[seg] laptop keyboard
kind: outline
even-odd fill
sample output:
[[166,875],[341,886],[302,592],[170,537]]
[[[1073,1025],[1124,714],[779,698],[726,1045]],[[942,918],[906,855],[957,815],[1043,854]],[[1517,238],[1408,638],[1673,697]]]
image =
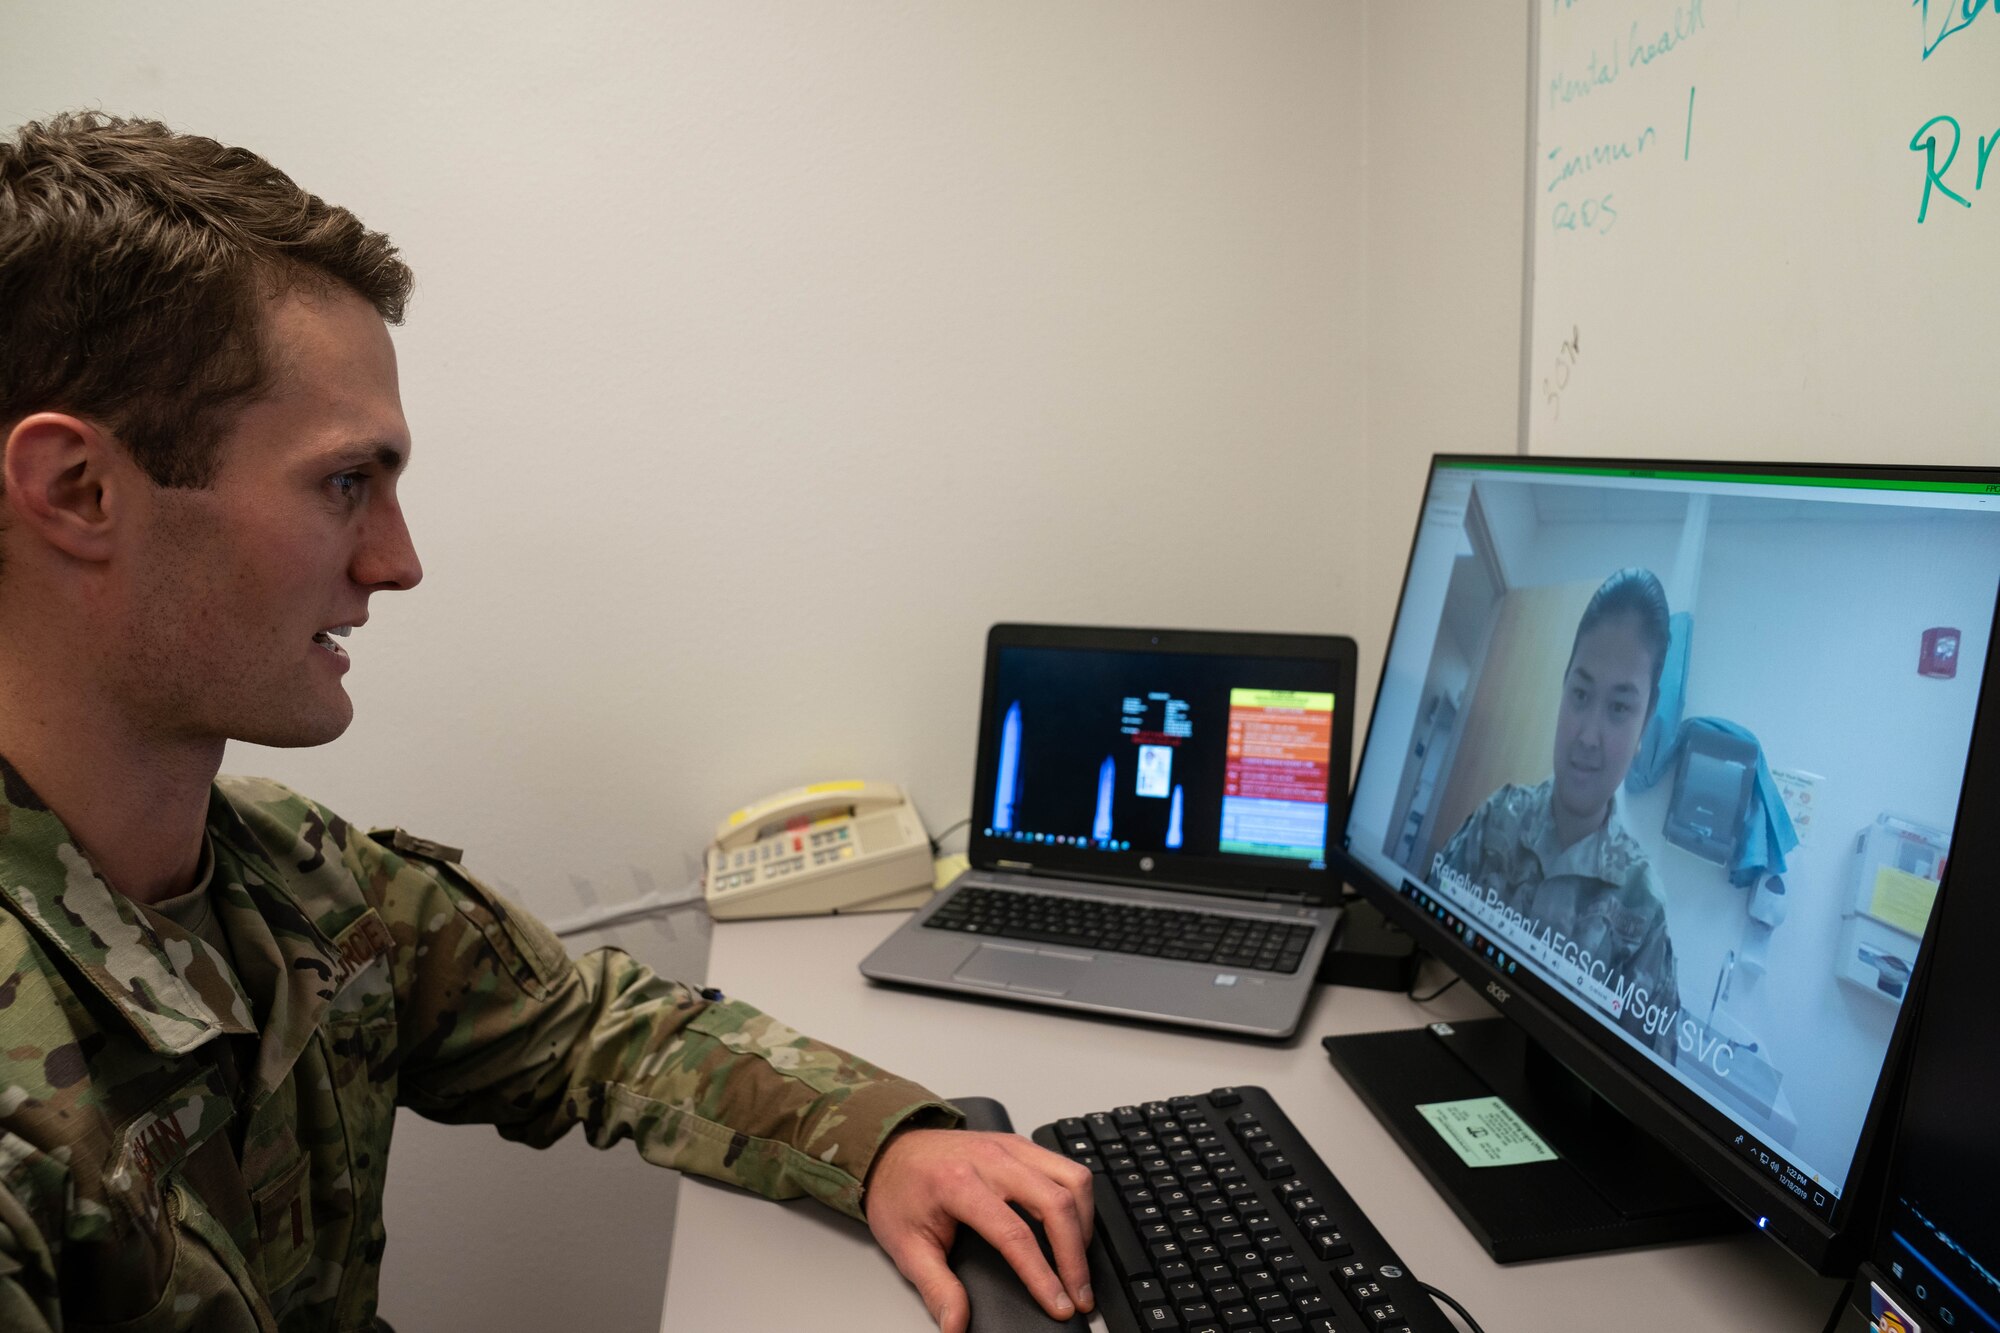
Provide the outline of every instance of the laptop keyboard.
[[1115,1295],[1098,1281],[1099,1309],[1112,1333],[1158,1330],[1222,1333],[1452,1333],[1452,1326],[1318,1155],[1263,1089],[1240,1086],[1065,1119],[1034,1131],[1033,1140],[1091,1168],[1096,1207],[1093,1266],[1107,1259],[1116,1276]]
[[1313,926],[1186,909],[1147,906],[1062,895],[965,884],[923,922],[927,928],[1288,974],[1297,972],[1313,934]]

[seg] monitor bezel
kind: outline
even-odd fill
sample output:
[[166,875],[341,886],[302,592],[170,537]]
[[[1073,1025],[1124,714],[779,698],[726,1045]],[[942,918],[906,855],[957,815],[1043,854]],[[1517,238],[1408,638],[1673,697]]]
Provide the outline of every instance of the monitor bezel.
[[[1347,822],[1359,651],[1351,636],[1109,627],[1005,622],[993,625],[987,634],[968,853],[971,863],[981,869],[1026,870],[1165,889],[1194,887],[1217,894],[1332,905],[1341,895],[1339,843]],[[1124,853],[1020,842],[985,835],[981,811],[991,811],[996,780],[990,762],[996,752],[998,669],[1000,652],[1013,648],[1233,657],[1287,658],[1323,662],[1331,668],[1335,694],[1324,865],[1318,869],[1259,858],[1181,855],[1171,861],[1173,883],[1162,885],[1157,872],[1166,868],[1139,851]]]
[[[1869,1241],[1885,1148],[1883,1128],[1900,1092],[1899,1079],[1916,1007],[1901,1005],[1843,1190],[1829,1218],[1820,1217],[1731,1151],[1723,1127],[1738,1128],[1725,1115],[1587,1015],[1562,1013],[1570,1004],[1532,974],[1507,974],[1432,919],[1347,850],[1354,830],[1345,827],[1339,843],[1343,874],[1363,897],[1466,980],[1607,1103],[1677,1154],[1723,1198],[1818,1272],[1849,1272]],[[1875,482],[1979,482],[2000,495],[2000,468],[1629,459],[1600,457],[1439,453],[1433,456],[1411,538],[1406,566],[1354,773],[1357,791],[1374,737],[1378,701],[1386,681],[1432,488],[1445,467],[1592,472],[1667,480],[1810,477]],[[1957,843],[1972,793],[2000,778],[2000,744],[1994,744],[1991,719],[2000,711],[2000,672],[1992,658],[2000,643],[2000,596],[1996,596],[1987,661],[1977,699],[1954,827],[1954,851],[1938,894],[1941,902],[1952,878],[1963,877]],[[1920,967],[1928,957],[1938,914],[1935,906],[1917,957]]]

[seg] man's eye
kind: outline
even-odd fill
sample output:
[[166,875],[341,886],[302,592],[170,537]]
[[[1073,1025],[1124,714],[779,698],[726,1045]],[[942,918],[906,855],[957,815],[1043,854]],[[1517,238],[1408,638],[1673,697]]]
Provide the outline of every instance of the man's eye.
[[366,478],[364,474],[357,472],[349,472],[336,475],[329,479],[328,485],[335,495],[350,501],[359,497],[365,488]]

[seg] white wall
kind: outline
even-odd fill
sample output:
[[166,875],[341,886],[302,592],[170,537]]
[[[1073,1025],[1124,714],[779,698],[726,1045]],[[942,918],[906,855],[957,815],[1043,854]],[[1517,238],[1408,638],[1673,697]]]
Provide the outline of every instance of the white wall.
[[1487,0],[1477,4],[1371,0],[1368,6],[1368,323],[1366,472],[1354,478],[1336,513],[1346,523],[1374,521],[1378,528],[1368,581],[1388,598],[1379,614],[1360,621],[1361,676],[1371,692],[1378,676],[1432,453],[1511,453],[1517,448],[1527,115],[1528,5]]
[[[576,873],[618,898],[635,866],[670,882],[688,873],[714,821],[749,796],[834,774],[901,779],[936,830],[967,808],[982,631],[1001,618],[1353,633],[1362,645],[1363,708],[1372,695],[1431,450],[1511,450],[1515,441],[1527,27],[1525,5],[1028,0],[976,5],[748,0],[557,7],[525,3],[163,6],[16,0],[0,20],[0,126],[78,105],[146,115],[255,149],[398,240],[419,275],[418,297],[397,341],[417,451],[405,498],[428,578],[414,594],[381,598],[351,645],[357,721],[346,739],[319,752],[234,751],[229,766],[294,782],[362,823],[397,822],[459,846],[546,914],[570,910]],[[420,1278],[459,1281],[470,1324],[508,1328],[506,1248],[459,1244],[458,1229],[489,1208],[467,1177],[505,1172],[509,1148],[463,1131],[400,1141],[395,1183],[429,1172],[394,1249],[440,1256]],[[583,1189],[548,1212],[608,1206]]]
[[429,577],[415,594],[383,597],[352,644],[357,723],[340,744],[308,753],[238,749],[230,766],[292,780],[362,822],[395,820],[465,847],[547,911],[568,906],[568,874],[629,862],[679,874],[728,808],[771,787],[852,771],[902,779],[938,828],[966,807],[982,629],[1005,617],[1350,632],[1362,641],[1364,693],[1372,691],[1429,452],[1513,446],[1526,15],[1508,6],[1139,3],[602,5],[571,16],[529,3],[287,9],[218,0],[200,8],[11,6],[0,45],[0,125],[79,105],[150,115],[256,149],[397,239],[419,275],[418,297],[397,340],[417,449],[406,500]]
[[419,275],[419,296],[398,343],[417,448],[407,505],[431,577],[415,595],[384,598],[352,646],[359,721],[341,745],[306,754],[236,753],[231,763],[295,781],[359,820],[395,820],[467,848],[548,909],[571,870],[611,859],[681,871],[719,817],[765,790],[836,774],[906,781],[935,828],[965,811],[983,628],[1004,617],[1333,631],[1382,624],[1381,595],[1356,573],[1376,524],[1329,522],[1325,504],[1365,452],[1363,18],[1353,6],[1270,5],[1254,17],[1202,5],[716,4],[555,9],[531,4],[277,12],[246,4],[227,27],[133,4],[86,54],[53,7],[11,50],[76,50],[75,65],[34,63],[7,78],[8,118],[91,101],[248,143],[400,240]]

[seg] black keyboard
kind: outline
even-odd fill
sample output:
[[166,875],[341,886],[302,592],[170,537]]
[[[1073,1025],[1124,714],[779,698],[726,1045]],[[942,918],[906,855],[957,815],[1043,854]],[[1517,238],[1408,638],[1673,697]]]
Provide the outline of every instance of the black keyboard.
[[1097,1217],[1092,1256],[1097,1303],[1112,1333],[1157,1330],[1205,1333],[1456,1333],[1452,1325],[1265,1090],[1247,1085],[1094,1113],[1036,1129],[1033,1140],[1092,1168]]
[[929,928],[1290,974],[1297,971],[1313,936],[1313,926],[1213,912],[1146,906],[1059,894],[963,885],[923,922]]

